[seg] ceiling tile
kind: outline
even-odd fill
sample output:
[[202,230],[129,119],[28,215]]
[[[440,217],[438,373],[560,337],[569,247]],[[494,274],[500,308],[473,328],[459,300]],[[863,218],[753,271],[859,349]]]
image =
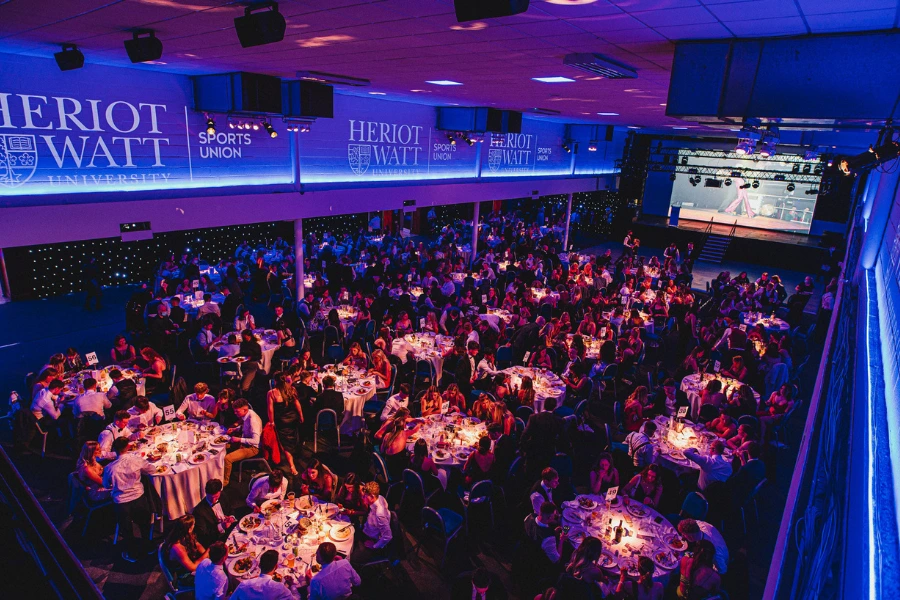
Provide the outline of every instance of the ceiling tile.
[[657,10],[665,10],[674,8],[691,7],[701,6],[700,0],[612,0],[612,3],[624,11],[630,13],[642,11]]
[[569,21],[586,31],[598,33],[609,31],[616,31],[636,29],[641,29],[646,26],[630,15],[624,14],[613,15],[575,19]]
[[807,27],[802,18],[798,16],[785,18],[742,20],[731,21],[724,23],[735,35],[748,37],[753,36],[798,35],[802,35],[808,33]]
[[727,29],[721,23],[704,23],[706,24],[656,27],[655,30],[671,40],[708,39],[729,38],[733,37]]
[[622,11],[612,4],[604,0],[601,0],[586,4],[582,3],[569,3],[564,0],[555,0],[551,1],[545,0],[532,1],[531,6],[540,8],[544,13],[561,18],[569,19],[579,17],[595,16],[618,13]]
[[797,0],[801,9],[805,15],[809,15],[852,12],[870,10],[876,10],[897,9],[897,0],[860,0],[849,3],[845,0]]
[[743,2],[739,3],[717,4],[707,8],[714,16],[723,21],[754,20],[787,17],[799,17],[800,13],[794,3],[783,0],[759,0],[749,3]]
[[639,21],[651,27],[686,25],[706,23],[716,21],[716,17],[711,14],[705,7],[697,7],[677,8],[664,10],[639,12],[631,13]]
[[853,11],[830,14],[807,16],[807,20],[813,33],[839,32],[884,29],[893,27],[897,12],[897,8],[887,10],[876,10],[857,12]]

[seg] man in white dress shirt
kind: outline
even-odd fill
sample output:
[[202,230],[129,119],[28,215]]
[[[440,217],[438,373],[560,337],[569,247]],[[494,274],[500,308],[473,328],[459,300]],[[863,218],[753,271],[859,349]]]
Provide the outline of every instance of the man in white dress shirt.
[[259,508],[262,503],[272,499],[283,500],[287,492],[288,482],[283,476],[283,472],[279,470],[275,470],[266,477],[257,477],[252,484],[246,501],[247,505],[255,512],[259,512]]
[[204,558],[199,564],[195,572],[195,600],[222,600],[227,597],[228,579],[224,569],[224,564],[227,554],[227,550],[224,542],[219,541],[212,544],[208,550],[208,558]]
[[86,378],[83,383],[85,392],[75,398],[73,406],[73,412],[75,416],[86,414],[89,415],[95,415],[99,418],[104,418],[106,408],[110,409],[112,405],[107,395],[101,392],[97,391],[97,383],[95,379],[91,378]]
[[698,487],[701,491],[705,491],[709,484],[718,481],[725,482],[732,474],[732,465],[731,460],[725,458],[723,455],[725,445],[723,441],[717,439],[712,442],[709,447],[709,456],[703,456],[694,448],[687,448],[684,452],[684,456],[699,467],[699,474]]
[[391,542],[393,535],[391,529],[391,515],[387,502],[384,497],[380,495],[380,487],[377,482],[371,481],[362,485],[361,489],[362,503],[369,510],[363,527],[362,536],[358,536],[357,540],[362,542],[353,552],[352,561],[357,564],[364,564],[382,555],[386,546]]
[[124,540],[125,550],[121,557],[128,562],[136,562],[136,555],[140,548],[138,539],[134,537],[133,525],[137,523],[143,540],[149,539],[150,529],[150,516],[141,476],[155,474],[156,468],[138,454],[128,452],[129,440],[124,437],[119,437],[113,443],[113,450],[118,458],[104,468],[102,487],[110,489],[120,530]]
[[131,416],[127,411],[122,410],[115,412],[114,421],[105,427],[99,435],[98,440],[101,450],[101,459],[114,460],[116,456],[112,449],[114,441],[120,437],[130,438],[132,433],[128,426]]
[[275,550],[268,550],[259,557],[260,575],[255,578],[243,581],[235,590],[230,600],[296,600],[300,598],[299,594],[288,587],[292,582],[290,575],[286,578],[285,583],[274,581],[271,576],[277,565],[279,558],[279,553]]
[[402,408],[408,408],[410,387],[408,383],[404,383],[399,386],[399,392],[388,398],[380,417],[380,421],[384,422],[390,419]]
[[131,408],[127,410],[131,416],[129,423],[130,429],[137,429],[140,427],[148,427],[160,424],[163,418],[163,411],[155,404],[151,402],[144,396],[137,396],[135,399],[135,405]]
[[34,396],[31,406],[32,413],[44,429],[59,419],[61,412],[57,405],[57,400],[64,387],[63,381],[57,380],[52,380],[47,387],[41,387]]
[[335,545],[330,542],[325,542],[319,545],[316,554],[317,561],[321,566],[321,570],[313,576],[310,570],[307,574],[312,576],[309,584],[309,600],[344,600],[352,596],[352,587],[361,585],[361,578],[349,562],[336,555],[337,551]]
[[251,409],[247,400],[243,398],[238,398],[233,403],[232,407],[236,416],[241,420],[240,424],[236,427],[229,429],[228,433],[232,435],[231,442],[238,446],[226,454],[224,464],[223,484],[226,488],[229,482],[234,462],[258,456],[262,429],[261,418]]
[[216,400],[213,396],[208,394],[209,387],[206,383],[198,382],[194,387],[194,393],[186,396],[180,407],[176,410],[176,417],[181,420],[189,417],[197,419],[211,419],[213,415],[213,411],[216,404]]

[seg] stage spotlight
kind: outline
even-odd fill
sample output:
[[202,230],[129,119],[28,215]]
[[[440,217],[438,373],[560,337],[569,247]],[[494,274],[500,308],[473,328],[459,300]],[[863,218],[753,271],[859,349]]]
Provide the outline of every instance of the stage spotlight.
[[696,179],[693,177],[692,176],[689,180],[692,186],[696,187],[699,182],[699,178],[697,179]]
[[796,189],[794,183],[789,183],[786,188],[788,192],[792,192]]
[[562,147],[563,150],[567,153],[571,153],[571,147],[567,144],[569,143],[564,143]]
[[254,131],[258,131],[260,126],[259,123],[254,122],[252,125],[247,127],[251,127]]
[[[597,150],[597,142],[595,141],[590,141],[588,147],[588,151],[591,152],[596,152]],[[669,158],[667,154],[664,158],[665,158],[665,162],[668,163]]]
[[726,178],[724,182],[725,186],[730,186],[732,185],[732,181],[730,178]]
[[676,179],[677,178],[676,173],[671,173],[670,176],[670,180],[674,182]]
[[54,54],[57,64],[61,71],[75,70],[83,67],[84,63],[84,54],[73,44],[62,44],[62,51]]
[[454,134],[448,133],[447,138],[450,144],[455,146],[456,144],[456,138]]
[[755,142],[748,138],[739,138],[738,142],[735,148],[735,153],[741,155],[753,155],[755,148]]
[[[286,22],[284,16],[279,13],[277,2],[266,2],[245,7],[244,16],[235,18],[233,23],[241,45],[244,48],[279,42],[283,40],[286,28]],[[252,13],[268,7],[271,11]]]
[[820,163],[814,167],[813,172],[816,175],[822,175],[824,171],[824,166]]
[[804,165],[803,166],[803,170],[802,168],[804,174],[810,174],[812,169],[812,165],[808,164]]
[[684,166],[688,164],[688,157],[685,156],[681,158],[681,164]]
[[302,133],[309,133],[311,130],[311,124],[309,123],[305,123],[300,126],[299,131]]
[[798,164],[794,164],[791,171],[792,173],[797,174],[800,172],[800,165]]
[[[162,56],[163,48],[161,41],[155,37],[155,33],[150,30],[135,30],[131,40],[125,40],[124,45],[128,56],[132,63],[139,63],[159,60]],[[142,35],[147,35],[147,37],[138,37]]]
[[760,184],[758,180],[754,180],[752,183],[752,188],[755,189],[759,188]]
[[227,122],[228,126],[230,129],[234,129],[235,128],[235,124],[230,117],[229,119],[228,117]]
[[216,133],[216,127],[214,119],[210,116],[206,114],[206,131],[208,135],[214,136]]
[[760,156],[767,157],[775,156],[777,152],[775,147],[780,140],[780,134],[778,128],[775,126],[770,125],[763,134],[761,142]]
[[271,123],[267,122],[263,122],[263,126],[271,138],[276,138],[278,134],[277,133]]

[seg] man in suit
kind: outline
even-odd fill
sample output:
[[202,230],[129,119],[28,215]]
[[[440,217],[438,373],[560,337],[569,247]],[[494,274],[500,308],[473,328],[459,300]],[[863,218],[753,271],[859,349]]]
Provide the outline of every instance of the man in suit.
[[502,582],[498,576],[484,568],[478,568],[473,571],[463,573],[458,576],[454,582],[451,594],[451,600],[506,600],[507,594]]
[[734,510],[739,509],[749,497],[755,487],[766,477],[766,465],[759,459],[761,451],[760,445],[755,442],[749,442],[745,451],[738,453],[741,464],[739,470],[726,481],[732,499]]
[[535,348],[538,342],[539,333],[545,322],[544,317],[538,317],[535,322],[531,322],[526,324],[516,331],[511,340],[511,345],[513,353],[513,360],[514,364],[521,364],[523,360],[525,353]]
[[660,389],[658,389],[652,400],[652,414],[657,415],[664,415],[668,413],[667,407],[668,403],[673,405],[673,410],[677,415],[677,409],[683,406],[690,406],[690,402],[685,392],[677,388],[674,379],[668,378],[663,383]]
[[521,440],[521,447],[528,460],[533,459],[539,464],[550,459],[556,451],[559,444],[564,435],[563,419],[554,413],[556,406],[556,398],[548,397],[545,401],[544,410],[530,416]]
[[170,317],[173,323],[180,327],[184,325],[186,321],[186,312],[180,305],[180,298],[176,296],[173,296],[170,301],[171,302]]
[[473,340],[468,342],[465,355],[459,357],[455,370],[456,382],[467,403],[470,401],[469,397],[472,390],[472,386],[476,372],[475,364],[475,359],[481,349],[479,343]]
[[195,534],[198,540],[204,547],[208,547],[214,542],[226,539],[231,528],[237,520],[233,516],[225,515],[223,508],[219,502],[223,485],[219,479],[209,479],[205,486],[205,497],[192,511],[195,521]]
[[231,289],[226,286],[222,286],[222,292],[225,298],[220,308],[222,322],[224,323],[231,324],[234,320],[238,308],[240,304],[240,298],[232,293]]
[[317,397],[313,405],[313,423],[321,410],[328,409],[334,410],[339,423],[341,421],[344,410],[344,401],[343,394],[335,390],[335,380],[332,376],[327,376],[322,380],[323,390]]

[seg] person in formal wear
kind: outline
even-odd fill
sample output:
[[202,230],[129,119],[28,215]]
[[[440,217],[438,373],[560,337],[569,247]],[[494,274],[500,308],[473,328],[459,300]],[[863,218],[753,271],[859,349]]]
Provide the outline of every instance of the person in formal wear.
[[729,566],[729,553],[727,544],[720,532],[712,525],[706,522],[692,519],[683,519],[678,523],[677,530],[688,544],[688,551],[695,551],[697,545],[701,540],[705,540],[712,544],[715,550],[714,561],[715,568],[720,575],[726,574]]
[[648,421],[644,423],[639,431],[630,433],[626,437],[624,441],[627,448],[628,455],[632,458],[633,464],[636,468],[641,469],[654,462],[656,455],[656,450],[651,440],[656,431],[658,425],[653,421]]
[[259,454],[259,448],[262,431],[262,423],[260,417],[251,409],[247,400],[243,398],[239,398],[234,401],[232,406],[236,417],[240,420],[239,425],[227,430],[231,436],[232,450],[226,454],[223,478],[223,485],[227,487],[233,467],[235,462],[249,458],[253,458]]
[[200,321],[201,325],[196,337],[196,343],[202,353],[195,352],[195,358],[199,361],[205,360],[209,358],[212,351],[212,344],[216,341],[217,337],[213,331],[215,324],[211,318],[207,318]]
[[272,500],[284,500],[287,492],[288,482],[282,471],[276,470],[266,476],[261,476],[256,478],[253,482],[246,500],[246,504],[255,512],[259,512],[261,506],[265,501]]
[[559,474],[553,467],[546,467],[541,474],[540,480],[534,484],[529,495],[529,499],[535,516],[539,515],[541,507],[545,502],[554,502],[553,492],[559,485]]
[[194,573],[200,562],[208,557],[208,551],[198,540],[195,534],[195,519],[192,515],[188,514],[172,521],[165,540],[161,549],[161,554],[172,575],[175,579],[179,587],[191,587],[194,582]]
[[760,460],[761,446],[753,440],[745,444],[744,449],[736,452],[741,464],[737,472],[725,482],[730,490],[734,509],[739,509],[750,496],[755,488],[766,477],[766,465]]
[[499,577],[481,566],[473,571],[461,573],[455,580],[451,592],[451,600],[506,600],[508,594]]
[[408,383],[404,383],[399,386],[399,392],[388,398],[379,419],[383,422],[390,420],[401,408],[408,408],[409,402],[410,386]]
[[228,553],[224,542],[218,541],[209,545],[207,557],[201,560],[195,571],[194,588],[194,600],[223,600],[227,597],[228,579],[223,566]]
[[90,377],[83,380],[84,392],[76,397],[73,403],[73,412],[75,416],[84,416],[94,418],[101,420],[105,418],[105,411],[113,407],[107,395],[97,390],[97,381]]
[[65,356],[64,369],[66,373],[75,373],[85,368],[85,364],[77,350],[73,347],[69,347],[66,351]]
[[[141,476],[156,474],[156,468],[138,454],[128,452],[130,443],[127,437],[118,437],[111,446],[117,458],[105,467],[102,484],[104,488],[110,489],[121,534],[123,536],[125,549],[121,557],[128,562],[136,562],[138,553],[142,550],[141,545],[143,541],[149,539],[150,529],[150,512],[147,503]],[[141,538],[135,538],[133,528],[135,524],[139,527]]]
[[697,465],[699,469],[698,489],[705,491],[710,483],[718,481],[725,482],[732,474],[732,466],[731,461],[723,456],[725,444],[722,440],[716,439],[710,443],[707,456],[703,456],[694,448],[688,448],[684,450],[684,457]]
[[344,401],[343,394],[335,390],[335,379],[331,376],[325,376],[322,381],[323,390],[316,397],[313,403],[313,407],[312,424],[318,419],[318,414],[321,410],[328,409],[334,410],[340,423],[344,410]]
[[84,488],[84,492],[90,501],[97,503],[109,500],[111,496],[111,490],[103,487],[102,477],[104,468],[99,461],[102,455],[102,451],[98,442],[90,440],[85,442],[76,464],[76,477]]
[[118,369],[114,368],[109,371],[109,375],[113,382],[113,384],[107,392],[107,396],[116,410],[126,410],[132,407],[137,396],[137,385],[135,381],[124,377],[123,373]]
[[294,583],[291,576],[286,577],[284,582],[275,581],[272,576],[278,564],[280,556],[278,550],[267,550],[259,557],[258,566],[260,570],[260,576],[242,581],[231,595],[231,600],[300,600],[300,595],[289,586]]
[[556,565],[560,563],[567,540],[567,533],[560,528],[560,514],[557,505],[550,501],[542,501],[536,513],[528,515],[525,520],[525,534],[533,543],[539,546],[542,552],[551,565]]
[[255,320],[250,312],[250,308],[245,305],[240,305],[237,310],[236,316],[233,323],[235,332],[236,331],[252,330],[256,328]]
[[169,317],[176,326],[182,328],[185,326],[187,319],[187,314],[184,308],[180,306],[181,299],[177,296],[173,296],[170,300],[171,307],[169,313]]
[[330,502],[332,498],[336,480],[334,476],[318,459],[312,458],[304,470],[300,475],[300,493],[304,495],[310,495],[315,496],[320,500],[326,502]]
[[357,547],[351,555],[351,560],[357,564],[364,564],[383,554],[387,545],[391,542],[393,535],[391,528],[391,514],[386,500],[381,494],[379,484],[375,481],[364,483],[361,490],[363,502],[368,511],[361,535],[356,536]]
[[221,318],[221,310],[218,304],[212,300],[212,294],[208,293],[204,293],[203,298],[204,303],[199,307],[197,315],[198,321],[207,315],[213,315],[218,318]]
[[236,521],[235,517],[226,515],[220,501],[221,494],[223,487],[222,482],[218,479],[209,479],[205,485],[205,496],[192,511],[195,521],[195,534],[199,542],[204,546],[210,548],[217,541],[224,540]]
[[133,430],[161,424],[164,415],[162,410],[145,396],[137,396],[135,399],[135,404],[127,411],[130,416],[129,427]]
[[186,397],[176,411],[176,417],[180,420],[184,420],[189,417],[195,419],[211,419],[215,416],[216,399],[208,393],[209,387],[206,383],[198,382],[194,387],[194,392]]
[[239,351],[240,356],[247,358],[247,361],[241,364],[241,371],[243,375],[241,385],[241,390],[245,393],[249,391],[258,372],[261,368],[262,358],[262,349],[259,343],[256,339],[251,329],[243,329],[241,335],[241,339]]
[[322,542],[316,550],[316,561],[321,567],[318,573],[312,574],[310,570],[309,593],[309,600],[344,600],[350,597],[353,592],[352,587],[361,585],[361,578],[351,564],[337,555],[336,546],[330,542]]
[[476,358],[480,351],[480,346],[478,342],[474,341],[469,341],[466,345],[466,353],[460,357],[455,370],[456,382],[462,395],[468,400],[472,391],[472,387],[476,377],[477,372],[476,365]]

